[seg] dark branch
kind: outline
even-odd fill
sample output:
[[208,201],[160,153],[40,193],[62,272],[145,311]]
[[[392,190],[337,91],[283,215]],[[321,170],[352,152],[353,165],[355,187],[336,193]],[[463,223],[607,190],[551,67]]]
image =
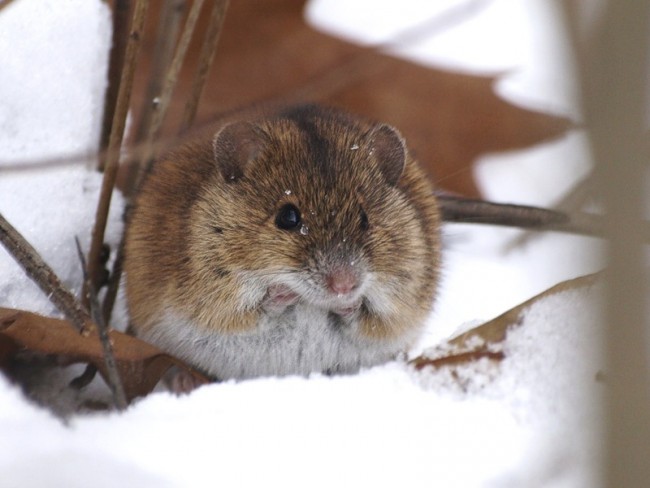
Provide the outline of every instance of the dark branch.
[[115,405],[120,410],[125,409],[128,405],[122,381],[117,367],[113,350],[107,326],[104,320],[96,291],[87,271],[87,267],[83,252],[78,239],[75,239],[78,254],[82,267],[85,287],[89,296],[90,309],[92,317],[97,327],[99,339],[103,350],[107,376],[107,382],[112,394]]
[[[442,220],[446,222],[483,224],[516,227],[532,230],[545,231],[554,231],[591,236],[603,236],[603,218],[593,214],[581,213],[567,214],[559,211],[529,206],[497,203],[451,196],[443,195],[437,197],[442,213]],[[650,228],[645,233],[650,237]]]
[[89,333],[90,318],[87,312],[83,310],[80,304],[72,293],[64,287],[53,270],[44,261],[38,253],[8,221],[0,213],[0,241],[23,269],[30,279],[35,282],[50,300],[80,332],[85,334]]

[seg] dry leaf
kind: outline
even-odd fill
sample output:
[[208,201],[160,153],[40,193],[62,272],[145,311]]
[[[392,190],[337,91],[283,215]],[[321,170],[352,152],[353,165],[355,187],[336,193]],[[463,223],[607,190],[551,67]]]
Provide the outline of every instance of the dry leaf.
[[[29,352],[56,356],[63,364],[86,363],[94,365],[105,379],[106,375],[102,348],[96,332],[92,332],[88,337],[81,336],[67,321],[50,318],[15,309],[0,308],[0,368],[6,368],[13,356],[20,352]],[[170,367],[175,366],[193,376],[197,383],[206,383],[210,380],[181,361],[134,337],[112,330],[110,334],[117,366],[129,401],[139,396],[143,396],[151,392],[164,374]]]
[[[199,107],[198,120],[204,122],[221,112],[268,100],[295,99],[325,102],[394,125],[402,132],[414,154],[436,183],[446,190],[471,197],[480,197],[470,168],[480,154],[527,147],[562,135],[570,126],[570,122],[565,119],[517,107],[496,96],[492,89],[497,77],[471,75],[429,68],[385,55],[340,40],[314,30],[303,19],[304,0],[272,0],[266,1],[238,0],[230,2],[211,74]],[[179,80],[168,116],[167,135],[175,134],[194,72],[208,16],[204,15],[199,25]],[[142,106],[161,2],[152,2],[142,59],[134,88],[135,110]]]
[[569,290],[592,286],[599,279],[600,274],[592,274],[562,282],[509,310],[503,314],[481,325],[455,337],[439,348],[440,354],[428,354],[415,358],[409,362],[418,370],[428,367],[454,366],[474,362],[484,358],[499,361],[505,358],[503,351],[499,348],[505,340],[508,332],[522,324],[523,313],[535,303],[549,296]]

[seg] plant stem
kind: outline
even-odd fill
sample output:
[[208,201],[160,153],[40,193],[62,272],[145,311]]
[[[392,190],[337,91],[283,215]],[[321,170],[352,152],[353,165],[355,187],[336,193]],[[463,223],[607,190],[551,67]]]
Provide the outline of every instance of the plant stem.
[[199,101],[201,96],[216,52],[226,13],[229,4],[229,0],[215,0],[211,14],[211,18],[200,55],[198,64],[198,68],[190,92],[190,96],[186,103],[179,131],[181,133],[185,132],[192,124],[196,115]]
[[[113,21],[112,44],[110,55],[108,75],[108,87],[105,96],[103,119],[99,145],[100,153],[105,151],[108,146],[110,137],[112,124],[115,112],[120,83],[121,74],[123,70],[127,42],[129,22],[129,13],[131,4],[131,0],[115,0],[113,10]],[[105,164],[104,158],[99,158],[99,170],[103,171]]]
[[[453,223],[467,223],[517,227],[540,231],[554,231],[591,236],[603,236],[604,217],[585,213],[573,213],[569,214],[555,210],[529,206],[496,203],[480,200],[467,199],[459,197],[442,195],[437,197],[441,209],[443,221]],[[647,224],[643,227],[647,239],[650,240],[650,228]]]
[[[121,78],[106,158],[106,163],[99,201],[96,214],[88,260],[88,272],[90,281],[97,290],[101,271],[100,259],[111,198],[119,165],[119,158],[129,105],[137,57],[141,43],[142,33],[147,10],[149,5],[149,0],[137,0],[133,16],[131,31],[126,50],[124,67]],[[86,292],[83,297],[88,297]]]
[[34,281],[50,300],[82,334],[87,335],[90,331],[90,317],[72,293],[64,287],[55,273],[45,262],[38,253],[10,223],[0,213],[0,241],[33,282]]
[[99,339],[102,347],[107,377],[107,382],[112,394],[115,405],[119,410],[124,410],[128,405],[124,388],[116,363],[107,325],[103,318],[96,291],[89,279],[87,268],[82,249],[78,239],[75,239],[77,249],[83,272],[85,285],[88,291],[92,318],[97,327]]
[[146,168],[150,163],[154,156],[154,142],[159,135],[161,130],[163,121],[169,106],[173,92],[177,82],[179,73],[185,58],[199,15],[204,0],[194,0],[187,19],[172,62],[168,70],[160,97],[160,101],[153,108],[151,122],[145,143],[143,157],[141,161],[142,167]]
[[[135,131],[134,142],[138,144],[147,139],[147,135],[152,122],[152,117],[156,106],[159,102],[165,73],[169,69],[174,53],[175,47],[177,42],[182,19],[186,9],[187,0],[172,0],[162,3],[155,44],[152,56],[151,67],[146,91],[140,108],[138,125]],[[135,156],[131,161],[126,162],[126,174],[122,188],[125,196],[129,197],[135,192],[142,159]]]

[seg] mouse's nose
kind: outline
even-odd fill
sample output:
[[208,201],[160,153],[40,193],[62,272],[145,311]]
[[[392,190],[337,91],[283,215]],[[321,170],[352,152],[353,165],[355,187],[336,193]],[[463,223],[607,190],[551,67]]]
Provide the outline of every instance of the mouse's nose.
[[326,275],[326,283],[329,291],[338,295],[345,295],[350,293],[359,286],[359,276],[355,271],[349,268],[336,268]]

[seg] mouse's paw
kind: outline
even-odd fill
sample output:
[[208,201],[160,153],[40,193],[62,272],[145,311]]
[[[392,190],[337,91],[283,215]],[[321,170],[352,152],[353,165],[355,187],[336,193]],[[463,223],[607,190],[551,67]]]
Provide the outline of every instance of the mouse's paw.
[[299,295],[294,292],[288,287],[285,285],[271,285],[268,289],[265,297],[262,303],[262,307],[267,314],[278,315],[283,312],[288,306],[293,305],[299,301]]
[[169,391],[178,395],[190,393],[190,392],[206,383],[205,379],[201,378],[175,366],[173,366],[163,375],[163,380]]

